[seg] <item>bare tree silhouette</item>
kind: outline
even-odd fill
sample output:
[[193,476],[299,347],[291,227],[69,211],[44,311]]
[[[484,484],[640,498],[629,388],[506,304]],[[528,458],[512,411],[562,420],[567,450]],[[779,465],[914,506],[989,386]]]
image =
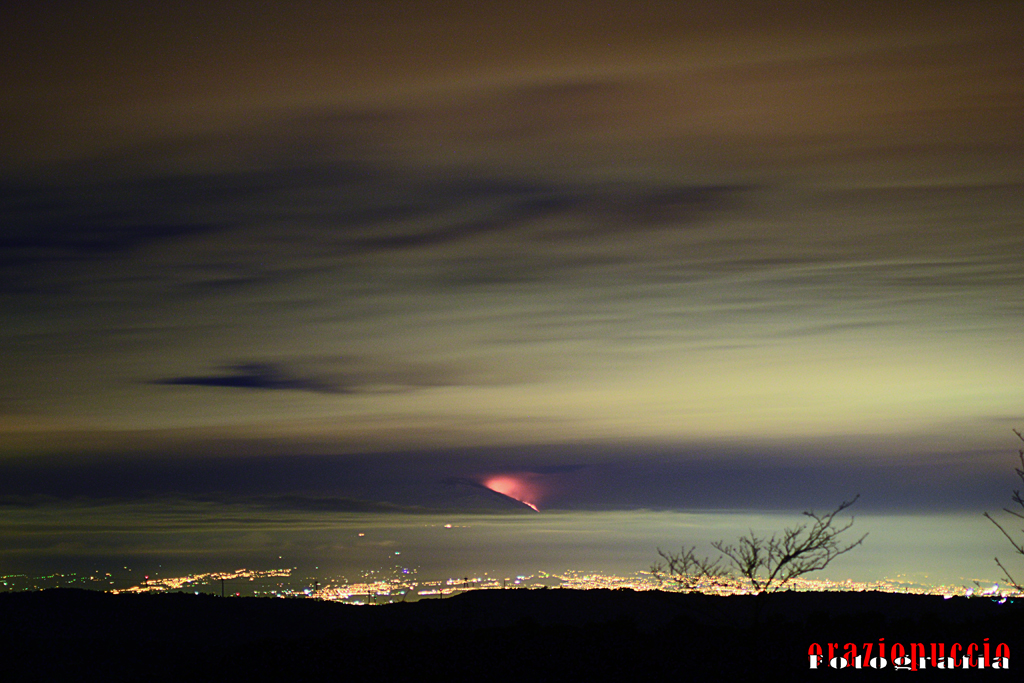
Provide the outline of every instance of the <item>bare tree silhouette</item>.
[[[1016,553],[1024,556],[1024,540],[1020,541],[1015,540],[1002,524],[986,511],[983,515],[990,520],[1003,534],[1008,540]],[[995,562],[1003,572],[1005,580],[1018,591],[1024,592],[1024,586],[1016,580],[997,556]],[[1024,511],[1024,498],[1020,489],[1015,489],[1012,498],[1014,505]],[[1024,447],[1017,451],[1021,464],[1021,468],[1015,468],[1016,473],[1024,484]],[[1017,519],[1024,520],[1024,514],[1020,511],[1007,507],[1002,509]],[[1024,435],[1019,431],[1015,429],[1013,431],[1023,443]]]
[[672,553],[658,549],[658,554],[664,559],[652,565],[650,571],[659,581],[672,580],[679,589],[685,592],[697,591],[702,585],[723,585],[731,582],[729,571],[722,564],[722,556],[713,561],[707,557],[697,557],[696,546],[684,547],[677,553]]
[[810,521],[768,536],[758,536],[752,531],[732,545],[719,540],[710,545],[721,554],[716,560],[696,556],[695,547],[684,547],[678,554],[657,550],[664,560],[652,566],[651,572],[660,579],[669,579],[685,590],[695,590],[704,582],[723,584],[730,582],[740,584],[737,578],[746,580],[756,593],[771,593],[780,590],[794,579],[805,574],[823,569],[837,557],[861,545],[867,534],[848,544],[841,543],[839,537],[853,526],[853,517],[845,524],[837,522],[835,517],[858,501],[859,494],[851,500],[842,502],[835,510],[823,515],[808,511],[803,513]]

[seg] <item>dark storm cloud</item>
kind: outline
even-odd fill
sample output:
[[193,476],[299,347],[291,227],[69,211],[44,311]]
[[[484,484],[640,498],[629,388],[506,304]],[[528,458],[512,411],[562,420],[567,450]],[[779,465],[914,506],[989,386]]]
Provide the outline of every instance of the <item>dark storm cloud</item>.
[[983,510],[1006,496],[1006,477],[997,472],[982,472],[962,463],[940,464],[940,460],[930,458],[923,461],[851,464],[834,462],[785,464],[750,459],[738,461],[720,457],[697,462],[653,463],[626,460],[594,466],[577,478],[564,481],[578,496],[564,495],[550,504],[575,509],[676,509],[763,510],[824,509],[861,493],[859,506],[862,510],[888,512]]
[[206,216],[201,218],[179,211],[172,198],[136,194],[134,184],[96,185],[85,182],[71,185],[61,183],[13,186],[9,184],[0,189],[0,219],[4,226],[0,239],[0,287],[17,291],[30,287],[30,283],[47,284],[46,276],[51,269],[96,261],[109,261],[127,256],[133,251],[154,245],[211,234],[224,227]]
[[528,373],[465,363],[455,366],[419,363],[398,363],[385,359],[348,357],[302,359],[290,362],[241,363],[223,366],[224,374],[193,375],[152,380],[153,384],[170,386],[267,391],[297,391],[331,395],[349,395],[373,393],[400,393],[435,387],[468,386],[505,386],[526,381],[532,376]]
[[444,511],[479,512],[521,512],[524,505],[479,483],[480,453],[440,452],[432,453],[376,454],[369,456],[309,455],[230,457],[149,455],[143,458],[108,455],[93,459],[49,457],[32,462],[0,462],[0,507],[23,509],[45,508],[69,502],[79,505],[100,506],[150,500],[167,504],[232,505],[270,511],[426,513]]
[[278,365],[267,363],[253,363],[229,366],[230,373],[221,375],[177,377],[158,380],[157,384],[184,386],[278,391],[283,390],[307,391],[315,393],[338,394],[350,393],[347,387],[320,378],[294,375]]
[[205,505],[236,506],[265,511],[292,511],[332,513],[398,513],[413,514],[427,512],[425,508],[352,498],[321,496],[306,496],[295,494],[267,495],[213,494],[188,494],[121,491],[115,494],[99,497],[78,494],[71,496],[33,495],[0,495],[0,509],[5,508],[26,510],[50,508],[70,503],[80,507],[102,508],[140,501],[157,506],[201,507]]
[[376,251],[396,249],[410,249],[443,245],[473,237],[517,227],[521,221],[529,221],[557,211],[568,204],[568,201],[555,198],[515,200],[508,202],[489,217],[465,222],[457,222],[432,230],[357,239],[338,246],[356,251]]
[[[804,207],[794,202],[781,207],[797,222],[842,221],[843,227],[814,238],[808,228],[787,226],[763,235],[751,230],[700,231],[729,217],[758,217],[764,203],[787,201],[768,186],[655,182],[609,183],[555,180],[448,169],[442,173],[377,161],[330,158],[340,152],[305,152],[318,137],[348,139],[364,117],[319,114],[273,123],[257,135],[204,136],[191,140],[193,158],[217,157],[219,149],[248,148],[237,154],[239,166],[259,160],[261,168],[206,170],[200,165],[168,172],[153,171],[166,165],[151,148],[137,164],[141,177],[92,183],[77,181],[8,190],[1,209],[9,227],[4,244],[5,271],[41,279],[39,268],[67,260],[126,258],[145,247],[178,243],[195,247],[219,271],[214,278],[182,270],[173,285],[183,293],[257,288],[271,273],[302,272],[310,267],[313,255],[347,258],[393,251],[421,252],[503,235],[521,242],[521,248],[502,254],[505,265],[460,254],[438,271],[437,284],[539,281],[583,267],[612,276],[629,263],[647,259],[648,278],[674,270],[675,281],[716,271],[748,270],[755,272],[803,262],[827,264],[862,256],[864,229],[852,224],[861,214],[867,223],[878,209],[912,212],[961,205],[966,201],[1002,200],[1016,188],[947,187],[810,194]],[[900,221],[870,233],[872,251],[904,252],[921,240]],[[215,235],[252,239],[252,246],[274,256],[237,259],[238,250],[220,260],[236,259],[230,270],[217,265],[217,252],[206,249]],[[1013,248],[1016,238],[1003,228],[975,221],[971,239]],[[968,236],[953,228],[928,248],[954,250]],[[310,145],[290,147],[289,127],[293,125]],[[547,254],[528,254],[527,245],[557,245]],[[677,264],[650,262],[651,254],[677,258]],[[685,271],[690,261],[700,265]]]
[[[198,504],[235,505],[266,510],[321,512],[357,512],[518,511],[522,506],[483,486],[484,477],[531,472],[531,483],[541,494],[541,510],[774,510],[827,509],[860,493],[859,509],[865,512],[976,511],[991,509],[1007,498],[1013,483],[1010,457],[1006,468],[981,470],[957,457],[931,455],[910,460],[821,460],[819,452],[770,450],[755,455],[721,448],[681,447],[676,453],[635,444],[628,449],[551,446],[546,447],[378,453],[369,455],[309,455],[225,457],[165,456],[107,456],[95,459],[46,457],[30,461],[0,463],[0,505],[14,509],[44,508],[69,501],[88,506],[149,499]],[[1001,453],[973,454],[990,460]]]
[[555,474],[565,474],[579,471],[588,467],[590,465],[582,464],[558,464],[556,465],[536,466],[525,469],[526,471],[542,475]]
[[[229,498],[233,503],[273,510],[275,509],[293,511],[324,512],[367,512],[418,513],[428,512],[428,509],[422,507],[338,497],[319,497],[290,494]],[[225,502],[223,499],[216,502]]]
[[[0,241],[0,277],[12,293],[50,286],[49,276],[59,267],[86,268],[95,263],[111,263],[103,277],[124,279],[127,295],[146,282],[165,283],[168,295],[203,295],[231,290],[253,290],[293,273],[300,274],[324,265],[323,258],[349,259],[377,253],[430,250],[504,234],[524,245],[502,256],[520,260],[515,269],[524,274],[601,260],[602,239],[628,238],[636,230],[678,231],[700,225],[715,216],[741,209],[749,188],[741,186],[652,183],[611,184],[558,181],[461,169],[443,173],[379,162],[325,157],[324,152],[303,156],[303,147],[289,148],[279,123],[253,138],[228,134],[219,139],[208,136],[180,141],[195,148],[191,157],[216,156],[220,147],[249,146],[238,168],[205,169],[202,165],[176,168],[151,148],[120,157],[120,171],[107,160],[77,163],[54,180],[6,185],[0,197],[0,217],[7,227]],[[298,123],[306,136],[332,135],[316,126],[350,125],[347,118],[316,116]],[[562,243],[550,257],[526,264],[530,244]],[[118,265],[144,261],[155,260],[155,267],[132,275]],[[92,278],[84,271],[76,278],[66,278],[75,289],[87,288]],[[496,269],[476,265],[469,279],[486,278]],[[243,168],[244,160],[259,159],[260,169]],[[581,238],[589,243],[582,253],[575,246]],[[458,264],[446,271],[458,279]]]

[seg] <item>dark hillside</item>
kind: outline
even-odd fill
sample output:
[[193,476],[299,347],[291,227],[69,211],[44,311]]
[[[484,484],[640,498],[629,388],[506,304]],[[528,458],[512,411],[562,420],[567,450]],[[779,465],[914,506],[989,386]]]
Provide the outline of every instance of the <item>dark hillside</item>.
[[365,607],[301,600],[222,598],[205,595],[118,595],[70,590],[0,594],[0,651],[7,680],[177,681],[181,680],[312,681],[383,680],[444,676],[449,680],[639,680],[653,676],[670,676],[672,680],[714,680],[726,675],[779,673],[782,679],[890,675],[887,671],[809,671],[809,644],[873,644],[874,655],[882,638],[887,648],[896,643],[984,644],[1008,643],[1012,671],[907,672],[915,680],[933,675],[1018,680],[1024,657],[1024,604],[996,604],[990,600],[867,593],[783,593],[769,597],[758,610],[756,598],[622,591],[548,590],[478,591],[443,600]]

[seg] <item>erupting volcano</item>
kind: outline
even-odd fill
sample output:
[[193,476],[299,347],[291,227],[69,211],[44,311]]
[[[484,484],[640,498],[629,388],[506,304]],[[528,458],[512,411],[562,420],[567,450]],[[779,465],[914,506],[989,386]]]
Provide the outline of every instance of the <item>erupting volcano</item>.
[[538,512],[539,508],[534,501],[538,500],[540,492],[539,487],[528,475],[514,474],[504,474],[488,477],[481,482],[484,487],[520,502]]

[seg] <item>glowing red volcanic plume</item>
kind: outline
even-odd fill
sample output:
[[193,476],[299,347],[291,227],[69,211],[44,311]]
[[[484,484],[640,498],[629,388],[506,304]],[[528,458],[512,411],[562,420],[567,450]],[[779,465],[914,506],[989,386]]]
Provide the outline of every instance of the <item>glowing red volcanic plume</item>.
[[502,474],[488,477],[481,482],[484,487],[518,501],[539,512],[539,508],[534,501],[538,501],[541,493],[540,487],[533,479],[534,477],[528,474]]

